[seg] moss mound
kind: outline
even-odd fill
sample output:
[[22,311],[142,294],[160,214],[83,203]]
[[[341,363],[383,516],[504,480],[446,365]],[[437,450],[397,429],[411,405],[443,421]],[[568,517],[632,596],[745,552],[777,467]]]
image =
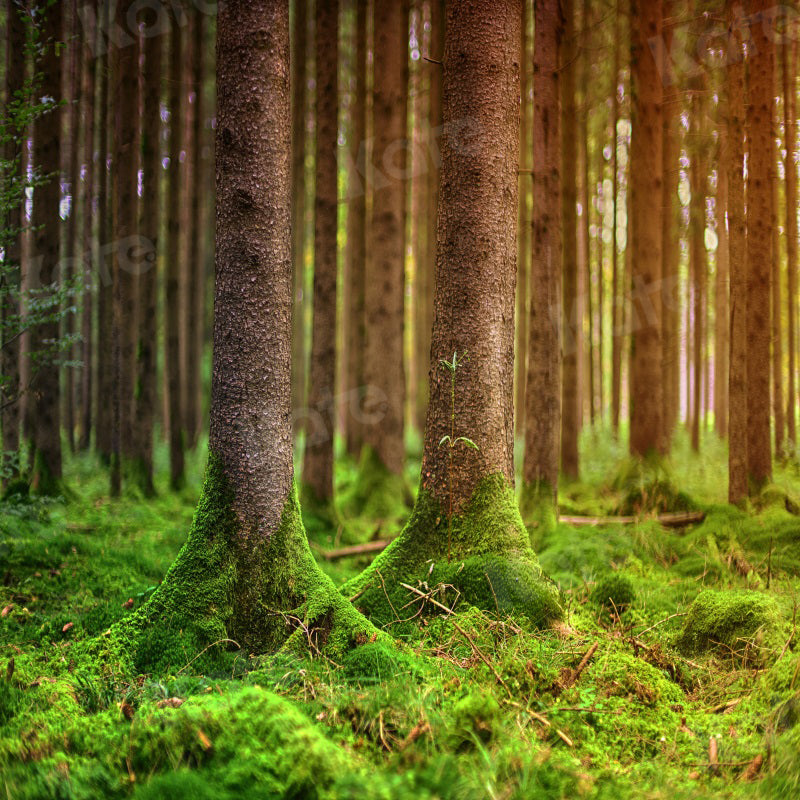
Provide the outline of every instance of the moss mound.
[[406,675],[410,681],[416,681],[422,676],[419,664],[415,659],[403,653],[396,647],[383,642],[376,641],[365,644],[352,650],[345,655],[342,661],[342,667],[345,675],[349,681],[361,684],[381,684],[400,675]]
[[634,603],[636,599],[635,589],[632,580],[625,574],[614,572],[606,575],[599,580],[592,591],[591,598],[594,604],[602,608],[615,609],[620,612],[624,611]]
[[688,494],[677,489],[674,479],[663,458],[654,455],[644,459],[630,459],[624,462],[610,482],[610,487],[621,495],[621,499],[614,513],[625,515],[636,515],[646,513],[662,513],[694,510],[696,506]]
[[361,516],[373,520],[395,520],[406,516],[411,505],[412,497],[404,476],[391,473],[382,462],[375,451],[370,446],[364,446],[360,459],[356,480],[341,499],[340,508],[343,514],[348,517]]
[[780,621],[777,603],[773,598],[760,592],[747,590],[734,590],[728,591],[706,590],[699,594],[691,606],[677,644],[684,652],[695,653],[716,649],[737,657],[761,660],[757,653],[763,646],[773,643]]

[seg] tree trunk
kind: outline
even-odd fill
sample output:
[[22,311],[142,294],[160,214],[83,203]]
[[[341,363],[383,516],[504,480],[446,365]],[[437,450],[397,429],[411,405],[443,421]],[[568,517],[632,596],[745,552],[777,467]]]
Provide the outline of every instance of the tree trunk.
[[306,443],[303,480],[307,493],[304,499],[311,505],[326,506],[333,500],[334,401],[336,366],[337,245],[338,194],[337,189],[338,91],[338,2],[332,0],[327,3],[317,3],[315,24],[316,36],[316,186],[314,240],[314,273],[312,339],[309,393],[309,414],[306,424]]
[[[747,386],[748,474],[751,492],[756,493],[771,479],[772,469],[770,429],[770,285],[773,243],[771,214],[774,166],[774,149],[772,133],[774,85],[774,46],[764,25],[755,25],[752,33],[754,50],[748,53],[749,100],[746,111],[747,138],[749,143],[747,201]],[[758,14],[770,8],[767,0],[750,0],[750,14]]]
[[[60,187],[59,182],[62,115],[60,107],[56,105],[49,112],[35,118],[33,129],[33,164],[42,176],[54,176],[35,188],[32,219],[32,242],[30,286],[56,289],[61,250]],[[56,495],[60,490],[62,471],[60,396],[60,368],[55,354],[47,355],[48,343],[59,339],[59,324],[58,320],[40,323],[30,331],[30,353],[37,354],[40,359],[31,378],[33,390],[29,405],[31,418],[34,422],[33,439],[35,457],[31,485],[39,494]],[[62,95],[62,61],[60,56],[63,34],[63,4],[57,3],[41,10],[39,21],[39,41],[35,69],[42,75],[39,90],[43,97],[50,97],[58,104]]]
[[172,28],[169,73],[169,108],[170,142],[168,175],[167,212],[166,272],[165,281],[165,380],[168,397],[168,417],[170,461],[170,482],[173,489],[181,488],[185,480],[184,451],[183,408],[180,348],[180,283],[181,275],[180,252],[181,189],[182,173],[180,155],[183,148],[184,102],[183,82],[184,74],[183,33],[179,22],[174,22]]
[[726,15],[732,32],[726,69],[729,156],[728,161],[728,245],[730,276],[729,440],[729,503],[739,503],[747,497],[748,444],[747,391],[748,380],[747,361],[747,314],[748,296],[747,287],[746,232],[744,212],[744,57],[741,28],[737,23],[738,7],[735,0],[726,0]]
[[[0,423],[2,427],[2,441],[0,457],[0,474],[5,480],[18,474],[18,457],[20,442],[20,338],[13,333],[21,308],[13,293],[19,290],[21,283],[22,232],[24,199],[11,207],[4,223],[10,235],[4,238],[4,269],[10,282],[9,293],[3,292],[2,319],[3,342],[0,351],[0,373],[4,379],[0,394]],[[23,90],[26,70],[25,45],[25,27],[21,11],[14,0],[6,0],[6,67],[5,80],[6,102]],[[25,177],[23,150],[26,134],[25,129],[9,131],[14,134],[5,141],[3,156],[12,172],[8,176],[24,185]]]
[[630,450],[633,455],[644,456],[651,452],[663,452],[665,448],[663,421],[661,369],[661,251],[662,211],[659,203],[655,205],[647,199],[662,196],[662,85],[654,55],[648,43],[662,34],[662,0],[631,0],[631,46],[632,110],[631,173],[632,214],[632,312],[633,316],[631,362]]
[[384,584],[402,605],[404,594],[397,581],[424,574],[429,581],[451,583],[474,605],[506,611],[518,607],[539,624],[561,613],[552,585],[543,580],[515,502],[513,491],[513,375],[514,311],[519,138],[520,0],[502,0],[489,16],[481,0],[448,1],[443,83],[445,133],[441,141],[442,153],[435,304],[429,400],[419,494],[407,527],[370,567],[342,590],[360,592],[359,602],[375,619],[393,618]]
[[367,136],[367,83],[368,77],[367,34],[368,0],[356,0],[355,62],[354,67],[356,84],[351,123],[351,133],[349,142],[351,171],[349,178],[349,199],[347,226],[347,245],[350,309],[346,323],[348,360],[347,365],[347,392],[346,446],[351,456],[359,457],[363,443],[361,405],[364,389],[364,356],[366,347],[365,330],[365,308],[367,237],[366,219],[368,186],[365,174],[365,152]]
[[783,81],[785,141],[786,156],[785,163],[786,176],[785,193],[787,243],[787,318],[788,340],[788,363],[789,367],[787,391],[787,433],[790,450],[794,451],[797,442],[796,429],[796,401],[797,291],[798,252],[797,197],[797,165],[793,159],[797,149],[796,114],[797,43],[786,42],[784,46]]
[[298,0],[294,5],[294,16],[292,27],[292,251],[294,282],[293,293],[292,360],[292,410],[295,433],[299,432],[304,416],[302,412],[306,405],[307,387],[305,316],[306,301],[304,296],[305,276],[306,214],[306,193],[305,166],[307,134],[306,130],[307,118],[307,72],[308,4],[305,0]]
[[[784,440],[786,425],[783,398],[783,357],[781,311],[781,268],[779,226],[778,220],[779,202],[777,181],[773,178],[770,208],[771,214],[772,255],[771,266],[771,325],[772,365],[772,403],[774,426],[774,445],[776,457],[782,458],[784,454]],[[777,161],[780,156],[773,136],[772,141],[773,158],[772,163],[773,174],[777,167]]]
[[728,145],[727,120],[720,118],[717,162],[716,221],[717,245],[716,249],[714,363],[714,414],[716,434],[721,438],[727,437],[728,428],[729,332],[729,248],[726,215],[728,204]]
[[537,301],[530,304],[529,351],[527,374],[525,445],[523,472],[523,511],[540,498],[557,502],[561,388],[561,267],[562,263],[561,198],[561,156],[559,54],[565,29],[560,0],[535,2],[533,83],[534,109],[532,146],[533,188],[531,276],[531,294]]
[[144,52],[143,95],[142,166],[142,201],[140,209],[140,234],[146,242],[150,257],[147,267],[141,271],[138,284],[140,315],[137,349],[135,452],[133,466],[133,476],[143,494],[147,497],[154,495],[153,474],[153,433],[157,398],[156,394],[157,340],[158,321],[157,316],[158,258],[162,241],[160,237],[161,226],[160,179],[162,171],[160,145],[162,127],[161,122],[162,36],[152,36],[145,39]]
[[612,93],[613,151],[612,155],[613,173],[612,179],[614,218],[612,237],[611,333],[612,337],[611,388],[611,422],[614,436],[618,437],[621,399],[621,384],[624,308],[624,302],[621,290],[625,281],[620,281],[618,212],[619,208],[619,137],[617,129],[620,116],[619,99],[621,32],[620,17],[621,19],[620,0],[615,0],[614,49],[612,75]]
[[561,90],[562,140],[562,215],[563,323],[562,404],[561,421],[561,470],[568,479],[578,478],[578,435],[581,424],[579,381],[579,337],[583,337],[578,292],[578,251],[576,206],[577,200],[576,168],[578,152],[575,98],[575,78],[576,38],[573,0],[563,0],[565,25],[560,62],[562,73]]
[[291,144],[289,74],[289,17],[287,0],[227,0],[217,20],[217,181],[215,314],[209,458],[204,488],[187,542],[148,605],[113,630],[111,638],[123,643],[132,666],[141,671],[155,671],[153,666],[214,644],[232,644],[250,652],[273,651],[297,627],[296,646],[308,648],[308,642],[339,655],[361,642],[375,639],[380,634],[356,613],[314,562],[303,529],[293,482],[290,367],[293,274],[291,252]]

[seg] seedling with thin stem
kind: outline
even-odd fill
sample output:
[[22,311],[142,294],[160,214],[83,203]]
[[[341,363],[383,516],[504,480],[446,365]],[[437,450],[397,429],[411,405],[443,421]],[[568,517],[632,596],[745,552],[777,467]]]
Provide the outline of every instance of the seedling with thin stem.
[[453,354],[452,361],[440,360],[440,365],[450,372],[450,394],[451,404],[450,433],[443,436],[439,443],[439,447],[448,444],[448,485],[449,505],[447,518],[448,526],[448,563],[451,559],[451,544],[454,488],[453,487],[453,461],[455,448],[460,444],[472,449],[479,450],[478,445],[467,436],[455,436],[456,414],[455,406],[456,394],[455,388],[457,371],[469,358],[466,350],[459,356],[456,349]]

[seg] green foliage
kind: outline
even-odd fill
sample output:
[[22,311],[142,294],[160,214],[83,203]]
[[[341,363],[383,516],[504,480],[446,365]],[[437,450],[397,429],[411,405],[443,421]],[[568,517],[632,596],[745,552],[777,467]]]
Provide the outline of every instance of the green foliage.
[[596,605],[608,609],[614,609],[620,613],[624,611],[635,602],[636,596],[634,585],[630,577],[622,573],[614,572],[602,577],[597,583],[592,591],[591,598]]

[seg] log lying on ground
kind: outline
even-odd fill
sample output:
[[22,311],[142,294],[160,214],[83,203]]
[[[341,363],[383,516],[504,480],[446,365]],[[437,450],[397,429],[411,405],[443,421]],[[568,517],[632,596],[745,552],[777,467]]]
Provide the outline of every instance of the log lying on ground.
[[[645,516],[601,516],[595,517],[564,515],[558,515],[559,522],[574,526],[596,526],[614,524],[632,524],[649,518]],[[699,511],[690,511],[686,512],[668,512],[657,515],[654,519],[665,527],[679,527],[703,521],[705,517],[705,512]]]

